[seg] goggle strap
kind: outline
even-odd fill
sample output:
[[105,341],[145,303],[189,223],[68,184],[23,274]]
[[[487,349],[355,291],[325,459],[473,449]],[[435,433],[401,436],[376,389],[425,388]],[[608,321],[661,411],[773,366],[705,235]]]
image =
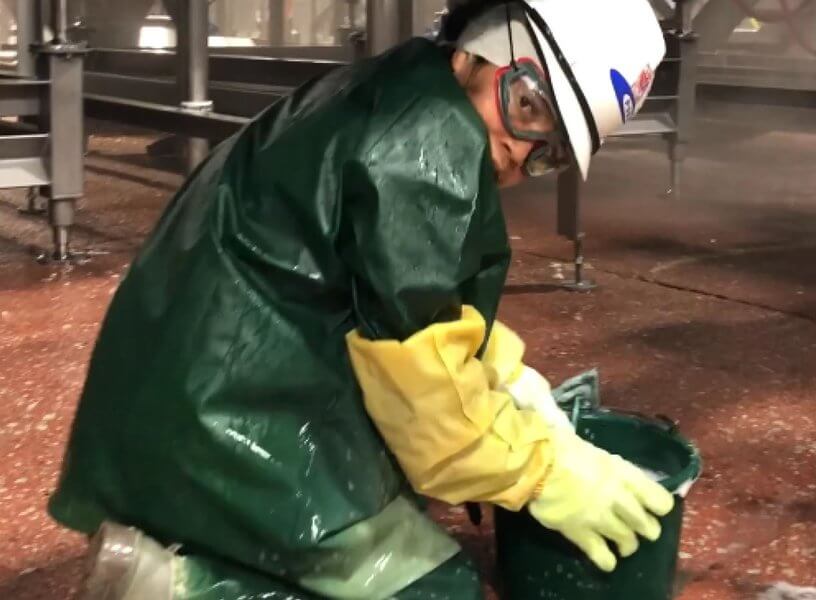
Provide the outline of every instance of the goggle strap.
[[[544,60],[544,55],[537,38],[530,24],[530,19],[536,24],[552,47],[555,57],[567,78],[578,100],[588,126],[592,140],[592,152],[595,153],[600,147],[600,136],[588,102],[569,64],[565,58],[548,25],[538,13],[524,0],[512,0],[522,6],[528,17],[526,24],[531,39],[542,61]],[[563,123],[557,99],[553,99],[558,115],[559,122]]]
[[510,51],[511,60],[511,64],[515,69],[516,63],[514,49],[514,45],[512,29],[512,18],[510,6],[510,3],[506,3],[505,7],[508,35]]

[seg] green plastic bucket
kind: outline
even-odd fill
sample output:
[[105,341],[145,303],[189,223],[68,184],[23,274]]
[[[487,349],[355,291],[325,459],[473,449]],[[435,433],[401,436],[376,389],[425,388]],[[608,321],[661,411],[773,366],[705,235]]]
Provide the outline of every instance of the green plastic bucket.
[[641,538],[640,549],[630,557],[619,560],[616,570],[610,575],[595,567],[575,546],[558,533],[542,527],[525,510],[518,513],[497,509],[495,516],[498,571],[504,599],[511,600],[665,600],[672,598],[682,524],[684,497],[701,471],[701,462],[698,451],[691,443],[679,435],[674,424],[667,420],[650,419],[640,415],[598,409],[578,415],[576,430],[581,437],[648,470],[667,475],[660,479],[661,484],[675,494],[676,505],[671,513],[661,519],[662,536],[654,543]]

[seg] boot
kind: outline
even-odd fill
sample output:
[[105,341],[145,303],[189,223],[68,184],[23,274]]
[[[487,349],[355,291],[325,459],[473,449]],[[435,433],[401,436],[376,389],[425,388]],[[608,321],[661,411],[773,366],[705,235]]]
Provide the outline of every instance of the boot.
[[172,600],[172,570],[174,553],[137,529],[105,521],[92,539],[88,554],[87,577],[83,588],[78,596],[78,600]]

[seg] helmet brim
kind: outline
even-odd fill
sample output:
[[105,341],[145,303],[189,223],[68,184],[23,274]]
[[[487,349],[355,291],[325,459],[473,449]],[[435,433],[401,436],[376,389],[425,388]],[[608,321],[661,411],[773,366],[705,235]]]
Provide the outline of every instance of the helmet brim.
[[544,34],[540,32],[535,24],[530,23],[535,34],[545,62],[545,67],[548,74],[553,95],[553,101],[559,114],[560,126],[569,146],[573,161],[580,171],[582,178],[586,180],[593,151],[592,133],[579,97],[570,80],[556,56],[554,51]]

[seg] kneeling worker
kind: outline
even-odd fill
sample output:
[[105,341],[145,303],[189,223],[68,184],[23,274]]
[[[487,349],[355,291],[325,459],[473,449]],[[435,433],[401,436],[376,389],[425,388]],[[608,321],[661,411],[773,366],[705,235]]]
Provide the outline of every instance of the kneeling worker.
[[653,540],[661,534],[657,518],[672,510],[673,497],[632,465],[578,438],[554,406],[546,380],[524,364],[522,341],[495,318],[511,256],[498,189],[574,164],[584,175],[602,140],[638,112],[664,51],[662,33],[647,0],[542,0],[480,3],[456,9],[447,20],[447,44],[419,38],[306,84],[215,149],[172,200],[115,294],[94,350],[57,490],[50,501],[50,514],[68,527],[94,535],[105,522],[134,528],[103,527],[99,561],[88,583],[93,598],[210,599],[269,598],[481,598],[477,572],[454,541],[418,509],[414,493],[451,503],[482,502],[531,513],[543,526],[563,533],[605,571],[616,567],[612,544],[624,558],[638,549],[638,535]]

